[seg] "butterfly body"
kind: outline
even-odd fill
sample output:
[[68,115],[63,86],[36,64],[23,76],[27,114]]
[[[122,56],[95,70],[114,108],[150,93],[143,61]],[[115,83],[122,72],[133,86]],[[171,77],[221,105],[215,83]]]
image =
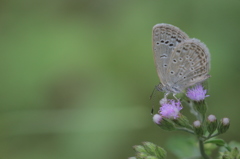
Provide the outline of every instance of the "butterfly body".
[[153,45],[154,59],[158,75],[161,83],[157,86],[157,90],[164,92],[167,94],[171,93],[175,94],[183,92],[186,88],[202,82],[210,77],[209,73],[210,67],[210,54],[206,46],[201,42],[197,39],[193,38],[189,38],[187,34],[182,31],[178,28],[169,24],[158,24],[153,27]]
[[160,84],[156,86],[156,89],[159,91],[164,92],[168,94],[171,93],[175,94],[180,93],[183,91],[181,90],[176,86],[173,86],[168,84],[164,85],[161,83]]

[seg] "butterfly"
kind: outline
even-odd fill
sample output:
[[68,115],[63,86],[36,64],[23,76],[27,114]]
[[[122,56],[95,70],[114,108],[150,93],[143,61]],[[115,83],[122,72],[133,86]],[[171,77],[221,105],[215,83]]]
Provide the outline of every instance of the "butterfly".
[[169,93],[173,93],[174,98],[176,94],[181,93],[187,88],[196,84],[201,83],[208,79],[210,77],[209,73],[210,69],[210,54],[208,49],[204,43],[197,39],[193,38],[189,38],[189,36],[178,28],[172,25],[163,23],[161,24],[157,24],[153,27],[152,34],[152,46],[154,54],[154,60],[158,76],[160,80],[160,84],[155,87],[157,90],[165,93],[165,99]]

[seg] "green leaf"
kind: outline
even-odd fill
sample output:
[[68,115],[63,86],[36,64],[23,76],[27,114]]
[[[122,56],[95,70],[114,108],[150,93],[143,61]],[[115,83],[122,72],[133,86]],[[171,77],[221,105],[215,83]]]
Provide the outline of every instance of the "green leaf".
[[230,159],[232,158],[227,155],[223,155],[222,158],[223,159]]
[[[228,150],[228,146],[231,150],[232,149],[236,147],[239,149],[240,149],[240,143],[235,141],[232,141],[230,142],[223,147],[222,147],[218,150],[221,152],[225,152],[226,150],[227,148]],[[230,149],[229,151],[231,151]]]
[[166,151],[162,148],[158,146],[157,145],[155,153],[157,157],[161,158],[165,158],[166,156]]
[[148,154],[155,156],[153,155],[155,155],[155,151],[157,146],[154,144],[150,142],[143,142],[143,145]]
[[236,158],[239,154],[239,151],[237,147],[233,148],[235,149],[232,149],[231,153],[232,157]]
[[140,159],[145,158],[149,155],[146,153],[144,153],[138,152],[136,155],[137,158],[142,158]]
[[145,158],[143,159],[160,159],[154,156],[148,156]]
[[133,147],[136,152],[136,157],[132,159],[138,158],[136,159],[165,159],[166,157],[166,151],[162,148],[150,142],[143,142],[143,146],[141,145],[137,145],[133,146]]
[[240,143],[233,141],[228,144],[225,144],[223,148],[222,146],[219,151],[221,152],[219,152],[220,154],[220,159],[240,159],[240,154],[239,150],[240,146]]
[[216,144],[218,146],[224,146],[225,145],[225,141],[224,140],[215,138],[216,139],[210,139],[204,142],[205,144],[210,143]]
[[235,141],[231,141],[228,145],[232,148],[237,147],[239,150],[240,148],[240,143]]
[[136,152],[138,152],[147,153],[147,152],[144,147],[145,146],[140,145],[136,145],[134,146],[133,147]]
[[200,157],[200,152],[198,147],[198,143],[194,136],[187,137],[185,136],[174,136],[169,139],[167,145],[168,149],[180,159],[185,159],[196,158]]

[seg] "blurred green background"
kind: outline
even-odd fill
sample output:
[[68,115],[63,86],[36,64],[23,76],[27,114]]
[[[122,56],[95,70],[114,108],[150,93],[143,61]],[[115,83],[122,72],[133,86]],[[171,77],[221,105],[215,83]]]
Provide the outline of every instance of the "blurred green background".
[[[211,77],[209,83],[208,113],[216,115],[218,119],[228,116],[231,120],[231,126],[229,132],[220,136],[227,141],[236,140],[240,141],[239,110],[240,50],[239,40],[240,34],[240,1],[228,1],[224,0],[214,1],[204,0],[200,1],[186,0],[126,0],[122,1],[112,0],[38,0],[28,0],[16,1],[11,0],[7,1],[0,1],[0,76],[0,158],[5,159],[78,159],[82,158],[91,159],[122,159],[135,155],[132,146],[148,140],[166,148],[167,139],[179,133],[163,131],[152,122],[152,118],[150,114],[152,102],[148,99],[153,88],[159,81],[154,65],[151,40],[152,28],[156,23],[167,23],[175,25],[192,37],[198,38],[208,46],[211,54]],[[163,97],[163,93],[157,93],[157,100]],[[176,158],[169,151],[168,158]]]

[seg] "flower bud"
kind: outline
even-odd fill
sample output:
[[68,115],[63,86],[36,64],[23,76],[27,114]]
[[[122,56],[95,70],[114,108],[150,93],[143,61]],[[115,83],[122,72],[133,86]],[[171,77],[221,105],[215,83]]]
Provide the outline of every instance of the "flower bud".
[[205,114],[207,110],[207,106],[205,102],[206,101],[194,101],[194,106],[197,111],[201,114],[204,115]]
[[168,102],[167,98],[164,98],[159,101],[160,105],[162,105]]
[[189,128],[192,129],[191,125],[190,125],[188,120],[187,117],[181,114],[178,115],[180,116],[176,119],[171,120],[177,125],[183,127]]
[[201,122],[198,120],[197,120],[193,122],[193,125],[195,133],[199,136],[202,136],[203,134],[203,130]]
[[154,123],[159,124],[160,124],[160,123],[162,120],[162,116],[158,114],[155,114],[153,117],[153,119]]
[[221,120],[218,126],[218,132],[220,133],[224,133],[228,130],[230,125],[230,121],[229,118],[225,118],[221,119]]
[[170,131],[175,130],[175,126],[174,124],[170,119],[164,118],[160,115],[159,114],[155,114],[153,117],[153,121],[161,128],[165,130],[166,130]]
[[207,129],[210,135],[217,129],[217,125],[218,125],[216,117],[213,115],[209,115],[207,119]]

